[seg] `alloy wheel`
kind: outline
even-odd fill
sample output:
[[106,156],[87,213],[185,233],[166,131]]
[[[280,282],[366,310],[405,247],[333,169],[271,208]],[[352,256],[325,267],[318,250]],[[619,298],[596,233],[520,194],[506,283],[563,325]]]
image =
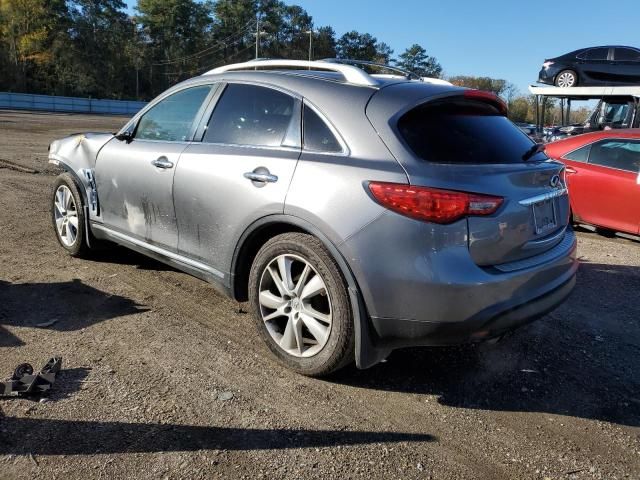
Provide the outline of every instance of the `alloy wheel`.
[[569,72],[564,72],[559,75],[557,82],[557,86],[565,88],[568,87],[572,87],[575,83],[575,76],[573,73]]
[[76,241],[78,233],[78,214],[75,201],[69,188],[65,185],[60,185],[55,192],[54,203],[54,209],[55,221],[57,232],[61,242],[68,247],[73,246]]
[[330,334],[332,325],[332,315],[331,300],[324,280],[308,261],[299,256],[291,254],[283,254],[272,260],[264,270],[260,278],[259,293],[260,314],[271,337],[285,352],[296,357],[310,357],[320,352],[326,344]]

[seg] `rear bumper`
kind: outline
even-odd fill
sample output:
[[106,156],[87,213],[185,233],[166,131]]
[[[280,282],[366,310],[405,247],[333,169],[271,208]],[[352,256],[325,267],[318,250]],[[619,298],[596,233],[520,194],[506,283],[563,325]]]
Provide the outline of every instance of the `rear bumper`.
[[424,222],[413,222],[407,227],[406,219],[397,215],[386,215],[371,223],[366,229],[339,246],[357,281],[368,321],[366,331],[361,332],[363,355],[359,365],[371,365],[394,349],[402,347],[448,345],[488,340],[543,316],[563,301],[573,289],[577,268],[575,235],[569,227],[558,244],[542,254],[494,267],[480,267],[472,259],[469,251],[466,220],[449,225],[435,225]]
[[495,338],[544,316],[565,301],[572,291],[576,282],[575,273],[569,280],[547,293],[518,306],[501,305],[495,306],[479,313],[474,317],[465,321],[453,323],[446,322],[436,323],[406,320],[372,318],[372,326],[378,337],[377,346],[387,349],[414,346],[440,346],[479,342]]

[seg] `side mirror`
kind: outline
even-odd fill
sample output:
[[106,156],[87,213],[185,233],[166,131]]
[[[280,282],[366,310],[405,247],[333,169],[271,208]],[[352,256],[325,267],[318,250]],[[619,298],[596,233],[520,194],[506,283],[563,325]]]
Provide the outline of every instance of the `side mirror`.
[[125,131],[114,135],[116,136],[115,137],[115,138],[120,141],[125,141],[127,144],[132,142],[133,140],[133,135],[131,131]]

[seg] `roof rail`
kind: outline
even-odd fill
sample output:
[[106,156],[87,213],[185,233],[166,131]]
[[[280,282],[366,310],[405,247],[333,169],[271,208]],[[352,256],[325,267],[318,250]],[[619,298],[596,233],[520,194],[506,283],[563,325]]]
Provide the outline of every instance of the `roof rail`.
[[397,67],[391,66],[386,64],[369,61],[349,59],[332,58],[322,59],[326,62],[349,65],[357,66],[361,65],[364,66],[368,66],[379,67],[387,70],[392,72],[399,73],[407,79],[412,79],[422,81],[422,78],[417,74],[411,71]]
[[369,86],[378,86],[377,81],[363,70],[354,66],[324,61],[288,60],[279,59],[281,60],[256,60],[240,63],[222,66],[206,72],[204,75],[222,73],[234,70],[247,70],[267,67],[268,68],[276,69],[280,67],[299,67],[307,69],[324,70],[332,71],[342,74],[347,82],[358,85]]

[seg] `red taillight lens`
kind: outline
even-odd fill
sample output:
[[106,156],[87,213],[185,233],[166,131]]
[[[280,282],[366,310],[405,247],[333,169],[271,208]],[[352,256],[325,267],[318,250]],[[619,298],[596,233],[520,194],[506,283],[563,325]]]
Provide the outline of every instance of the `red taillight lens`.
[[489,215],[495,212],[503,202],[503,198],[499,197],[424,187],[382,182],[369,182],[369,188],[375,199],[383,206],[402,215],[419,220],[443,224],[451,223],[463,217],[470,215]]

